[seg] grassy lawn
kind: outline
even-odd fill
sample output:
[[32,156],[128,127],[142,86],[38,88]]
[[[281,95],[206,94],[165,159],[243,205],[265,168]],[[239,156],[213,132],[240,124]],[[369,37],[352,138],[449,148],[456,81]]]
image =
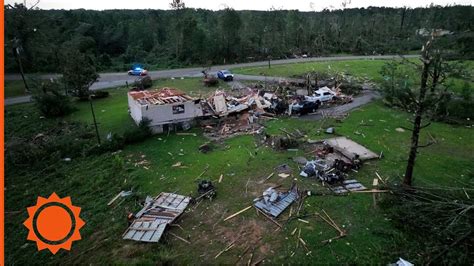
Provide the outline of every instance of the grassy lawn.
[[255,75],[277,76],[282,77],[301,77],[305,74],[312,71],[325,72],[331,73],[334,72],[341,72],[369,79],[381,79],[379,72],[381,68],[388,60],[377,59],[373,60],[368,59],[366,60],[329,61],[317,62],[297,63],[281,65],[273,65],[269,70],[268,66],[264,66],[233,69],[233,72],[240,74]]
[[[306,73],[314,71],[331,74],[340,73],[348,74],[357,77],[376,82],[380,82],[382,78],[380,72],[384,64],[391,60],[373,59],[367,59],[365,60],[331,61],[319,62],[296,63],[283,65],[279,65],[271,66],[270,70],[267,66],[240,68],[236,68],[231,71],[239,74],[252,75],[259,75],[283,77],[295,77],[299,78],[303,77]],[[474,88],[474,84],[471,79],[466,85],[466,83],[458,79],[452,79],[454,92],[460,93],[465,85],[470,86],[471,89]],[[472,69],[474,69],[474,61],[472,60],[465,62],[467,69],[470,69],[472,76]],[[413,62],[420,62],[416,59],[409,59]]]
[[[265,263],[358,264],[384,264],[395,261],[400,257],[416,262],[421,261],[416,249],[409,250],[397,245],[400,240],[409,242],[411,238],[398,230],[379,207],[374,207],[372,195],[363,193],[340,197],[332,196],[311,196],[305,202],[304,213],[310,214],[324,210],[341,226],[347,230],[348,236],[324,246],[321,241],[336,236],[335,230],[327,224],[315,218],[308,218],[309,224],[292,219],[281,231],[275,232],[275,226],[252,209],[224,223],[223,218],[252,204],[252,200],[272,185],[290,186],[293,181],[303,190],[326,191],[318,182],[300,177],[298,167],[291,159],[297,155],[305,155],[303,149],[296,152],[276,151],[258,143],[253,136],[240,136],[215,144],[215,149],[207,154],[200,153],[197,148],[207,141],[199,128],[193,128],[197,136],[160,135],[154,136],[142,143],[128,146],[118,153],[76,158],[69,162],[59,160],[48,167],[32,170],[7,167],[6,182],[6,264],[52,263],[107,264],[139,263],[144,264],[168,263],[183,264],[233,264],[248,245],[254,252],[254,261],[265,258]],[[370,188],[376,171],[384,177],[397,182],[403,174],[409,146],[410,131],[398,132],[396,128],[409,125],[410,115],[384,106],[378,101],[354,111],[343,122],[325,121],[323,128],[334,126],[337,134],[346,136],[364,145],[376,153],[384,152],[384,159],[367,162],[354,177]],[[471,128],[457,127],[440,123],[434,123],[422,132],[421,143],[427,143],[433,136],[438,143],[420,151],[415,170],[415,185],[462,186],[473,181],[474,165],[474,141]],[[190,206],[179,221],[181,227],[170,227],[170,231],[189,240],[192,246],[166,234],[159,244],[145,244],[122,240],[121,236],[127,227],[126,214],[140,210],[138,202],[148,195],[156,195],[163,191],[196,196],[196,179],[207,166],[207,172],[201,177],[213,180],[217,186],[218,196],[213,202],[205,201],[197,206]],[[61,251],[53,257],[48,251],[37,252],[35,243],[26,240],[27,231],[21,223],[28,217],[25,208],[34,204],[38,195],[47,196],[53,192],[71,197],[74,204],[82,207],[81,217],[87,222],[81,232],[82,240],[74,243],[71,252]],[[112,132],[119,133],[134,125],[127,112],[126,89],[111,90],[111,97],[93,102],[102,136]],[[54,121],[41,118],[31,104],[8,107],[6,118],[7,141],[28,135],[36,135],[41,127],[52,126]],[[297,128],[306,132],[309,139],[321,139],[328,136],[317,133],[322,121],[309,121],[296,118],[280,118],[266,123],[267,134],[281,134],[280,128],[292,129]],[[155,83],[156,87],[170,86],[177,87],[195,95],[213,90],[202,86],[197,79],[160,80]],[[91,123],[90,106],[85,102],[75,104],[79,110],[65,119]],[[294,169],[292,176],[285,178],[274,176],[262,184],[258,182],[273,172],[275,167],[286,162]],[[370,76],[378,72],[369,65],[381,66],[382,61],[354,62],[352,69]],[[114,207],[106,205],[120,190],[134,190],[135,195],[121,200]],[[296,248],[296,238],[291,234],[295,228],[301,229],[301,235],[311,251],[308,255],[302,247]],[[231,249],[214,260],[214,257],[242,232],[250,232]],[[177,162],[182,162],[183,168],[171,167]],[[250,251],[240,262],[246,263],[250,256]],[[351,62],[337,62],[340,68]],[[288,210],[279,218],[287,219]],[[223,183],[216,183],[222,173]],[[276,66],[270,71],[280,71]],[[301,73],[296,70],[289,75]],[[145,161],[145,165],[136,164]]]
[[22,80],[14,80],[10,81],[6,80],[4,82],[4,96],[5,98],[23,96],[29,94],[25,92],[25,88],[24,84]]

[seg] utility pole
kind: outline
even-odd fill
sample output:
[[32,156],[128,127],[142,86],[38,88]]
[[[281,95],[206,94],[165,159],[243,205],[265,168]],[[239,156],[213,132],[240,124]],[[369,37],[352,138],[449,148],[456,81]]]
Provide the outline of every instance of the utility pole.
[[100,144],[101,146],[101,141],[99,132],[97,123],[94,110],[92,102],[91,95],[89,95],[88,99],[89,99],[91,110],[92,115],[95,128],[97,138],[99,146]]
[[30,92],[25,76],[22,64],[20,52],[21,47],[18,39],[15,38],[13,41],[14,42],[13,53],[17,61],[22,79],[24,83],[26,92]]

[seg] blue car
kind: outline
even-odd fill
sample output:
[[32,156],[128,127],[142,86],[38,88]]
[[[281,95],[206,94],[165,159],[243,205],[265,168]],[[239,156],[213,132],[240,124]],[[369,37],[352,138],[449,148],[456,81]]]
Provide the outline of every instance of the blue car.
[[142,65],[138,64],[134,64],[130,70],[128,71],[128,75],[139,76],[146,76],[148,74],[147,70],[144,69]]
[[234,77],[234,75],[228,70],[221,70],[217,72],[217,76],[218,78],[223,80],[226,81],[232,81]]

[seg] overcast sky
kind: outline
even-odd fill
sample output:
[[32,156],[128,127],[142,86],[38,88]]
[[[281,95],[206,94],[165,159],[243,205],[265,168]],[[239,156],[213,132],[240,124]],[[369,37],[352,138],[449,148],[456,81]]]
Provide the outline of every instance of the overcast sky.
[[[341,8],[343,1],[349,2],[349,0],[249,0],[184,0],[187,7],[194,8],[200,8],[216,10],[230,7],[239,10],[268,10],[272,8],[281,9],[297,9],[302,11],[321,10],[325,8]],[[169,9],[169,3],[172,0],[41,0],[37,7],[44,9],[79,9],[79,8],[100,10],[109,9]],[[350,8],[374,6],[400,7],[404,6],[411,7],[423,7],[427,6],[431,3],[444,6],[457,4],[466,5],[472,5],[473,0],[434,0],[430,1],[416,0],[380,0],[376,1],[360,0],[353,0],[346,6]],[[15,0],[5,0],[5,4],[12,4],[16,2],[24,2]],[[32,5],[37,0],[27,0],[27,6]]]

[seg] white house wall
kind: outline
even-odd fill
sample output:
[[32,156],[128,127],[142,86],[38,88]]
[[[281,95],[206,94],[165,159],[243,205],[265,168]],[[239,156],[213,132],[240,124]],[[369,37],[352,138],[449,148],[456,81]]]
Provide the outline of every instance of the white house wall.
[[[194,118],[203,116],[202,108],[200,104],[195,104],[194,101],[188,101],[190,102],[172,104],[162,105],[148,105],[148,109],[146,106],[142,106],[141,113],[142,116],[151,119],[151,126],[173,123],[185,121],[189,120]],[[184,113],[176,114],[173,113],[173,107],[178,105],[184,105]]]
[[135,122],[138,125],[142,119],[142,106],[129,95],[128,94],[128,99],[129,111],[132,118]]

